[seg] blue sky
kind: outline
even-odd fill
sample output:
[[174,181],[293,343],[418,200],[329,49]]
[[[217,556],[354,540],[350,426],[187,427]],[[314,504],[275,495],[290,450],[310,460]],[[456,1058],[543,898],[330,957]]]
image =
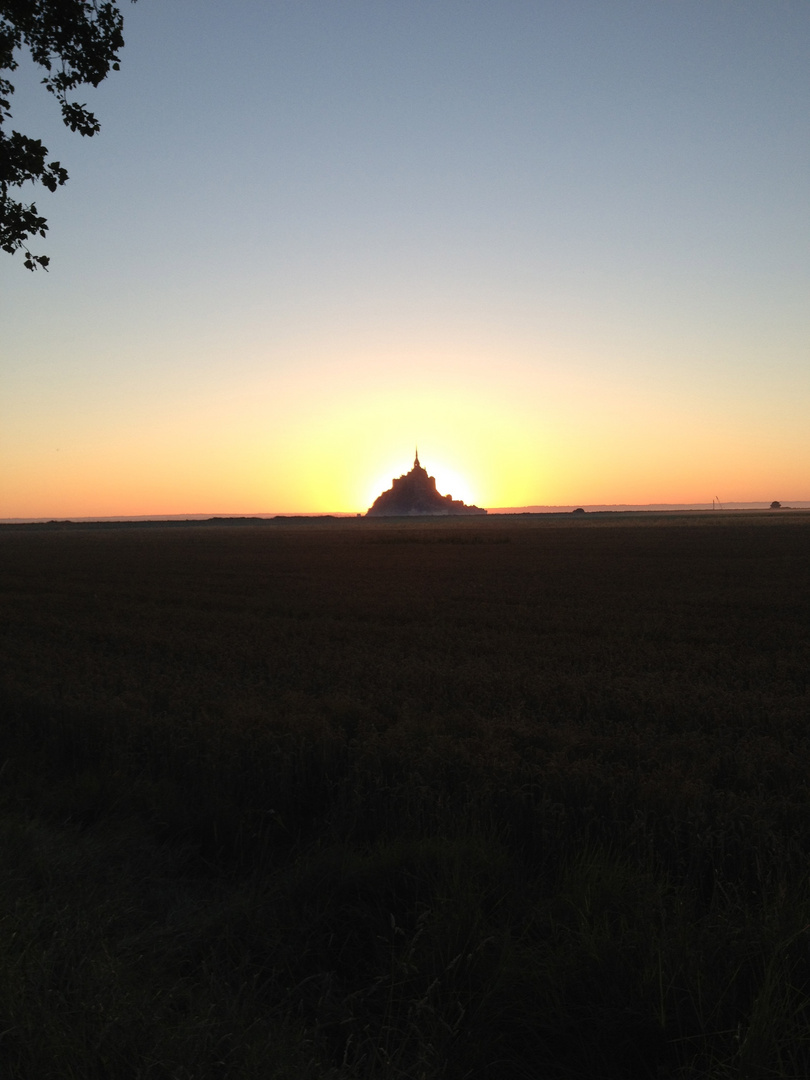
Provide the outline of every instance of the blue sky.
[[141,0],[125,7],[123,70],[80,95],[102,122],[101,135],[85,141],[61,128],[57,110],[29,70],[16,72],[15,123],[43,140],[71,174],[65,189],[33,196],[51,224],[48,238],[31,247],[52,256],[50,273],[29,274],[19,258],[0,261],[0,516],[364,510],[381,484],[408,467],[417,440],[426,466],[455,494],[489,505],[810,499],[810,4],[796,0],[665,2],[297,2]]

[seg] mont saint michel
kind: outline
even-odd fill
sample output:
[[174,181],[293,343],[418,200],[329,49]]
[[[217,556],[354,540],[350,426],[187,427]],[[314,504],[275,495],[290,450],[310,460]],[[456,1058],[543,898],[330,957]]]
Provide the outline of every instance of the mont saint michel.
[[417,450],[412,469],[407,473],[393,480],[391,488],[380,494],[368,511],[366,516],[436,516],[485,515],[487,511],[476,506],[469,506],[461,501],[453,499],[450,494],[442,495],[437,491],[435,478],[428,475],[427,471],[420,463]]

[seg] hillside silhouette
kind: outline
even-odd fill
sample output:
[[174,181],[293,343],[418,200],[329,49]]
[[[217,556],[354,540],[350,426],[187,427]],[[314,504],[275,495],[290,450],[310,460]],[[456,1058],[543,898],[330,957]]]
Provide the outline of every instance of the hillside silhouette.
[[428,475],[427,470],[420,464],[417,450],[411,471],[392,481],[392,487],[378,496],[365,516],[440,516],[485,515],[487,511],[474,505],[470,506],[459,500],[455,500],[449,495],[442,495],[437,491],[435,478]]

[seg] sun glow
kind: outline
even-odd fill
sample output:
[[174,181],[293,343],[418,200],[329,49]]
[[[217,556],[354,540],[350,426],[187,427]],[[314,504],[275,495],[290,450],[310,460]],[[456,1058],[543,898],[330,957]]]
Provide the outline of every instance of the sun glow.
[[429,474],[435,477],[437,490],[443,495],[450,494],[453,499],[462,501],[470,505],[475,504],[476,500],[474,489],[462,475],[453,469],[437,462],[434,466],[425,465]]
[[[316,364],[291,365],[284,377],[264,374],[242,382],[200,383],[187,391],[180,412],[168,407],[150,413],[144,404],[129,415],[110,413],[102,401],[86,398],[86,427],[74,429],[46,409],[39,417],[15,418],[20,432],[16,459],[7,455],[0,516],[60,517],[128,514],[365,513],[392,481],[411,470],[416,441],[422,463],[441,494],[488,509],[534,505],[710,501],[717,491],[724,500],[800,499],[805,484],[802,416],[783,413],[784,446],[771,452],[754,416],[742,436],[730,421],[667,391],[648,389],[642,410],[630,382],[614,377],[610,385],[548,361],[542,377],[525,363],[512,363],[508,378],[492,381],[498,357],[453,364],[433,355],[385,357],[388,367],[342,353]],[[753,446],[760,451],[756,461],[749,460]]]

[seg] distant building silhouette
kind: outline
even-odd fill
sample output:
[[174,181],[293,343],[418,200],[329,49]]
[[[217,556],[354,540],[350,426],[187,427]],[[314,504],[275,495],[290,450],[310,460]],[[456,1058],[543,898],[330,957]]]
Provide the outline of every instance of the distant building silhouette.
[[392,487],[379,496],[368,511],[366,516],[454,516],[485,515],[487,511],[476,506],[468,506],[461,501],[452,499],[450,494],[443,496],[437,491],[435,478],[429,475],[419,461],[417,447],[413,467],[411,471],[392,481]]

